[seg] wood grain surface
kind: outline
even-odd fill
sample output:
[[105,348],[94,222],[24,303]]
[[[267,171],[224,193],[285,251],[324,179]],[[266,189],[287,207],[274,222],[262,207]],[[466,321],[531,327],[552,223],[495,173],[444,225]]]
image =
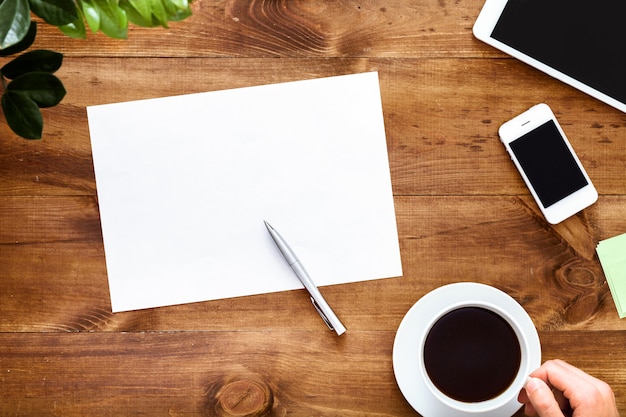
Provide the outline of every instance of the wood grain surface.
[[[44,110],[44,140],[28,142],[14,135],[0,115],[0,416],[417,416],[404,399],[394,380],[391,355],[395,332],[406,311],[424,294],[445,284],[462,281],[482,282],[504,290],[525,307],[539,331],[544,359],[562,358],[608,382],[614,388],[621,413],[626,415],[626,322],[619,319],[595,251],[598,241],[626,232],[626,115],[474,40],[471,28],[483,2],[479,0],[353,1],[195,0],[192,17],[167,29],[132,28],[124,42],[92,33],[87,40],[70,40],[55,29],[41,25],[35,47],[54,49],[66,55],[59,75],[69,92],[61,105]],[[322,288],[325,295],[350,330],[339,339],[322,324],[303,290],[112,314],[85,106],[353,73],[379,71],[404,277]],[[546,223],[497,138],[498,125],[540,101],[551,105],[600,194],[597,204],[556,226]]]

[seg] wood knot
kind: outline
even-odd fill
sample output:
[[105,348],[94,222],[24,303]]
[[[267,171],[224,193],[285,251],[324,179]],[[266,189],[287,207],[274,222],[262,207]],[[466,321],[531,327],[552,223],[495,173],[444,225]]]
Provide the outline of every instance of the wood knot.
[[559,285],[568,295],[568,299],[567,303],[564,307],[564,317],[566,321],[571,324],[575,324],[583,322],[592,317],[599,308],[604,296],[608,290],[606,283],[604,281],[600,266],[593,262],[576,258],[565,263],[555,271],[555,277]]
[[555,272],[555,277],[557,281],[563,288],[572,290],[574,292],[586,291],[596,289],[602,285],[604,280],[600,266],[595,262],[573,258],[562,264]]
[[253,379],[242,379],[228,382],[221,386],[215,393],[215,414],[220,417],[261,417],[270,415],[274,401],[274,397],[272,392],[268,385],[259,380]]
[[225,11],[227,15],[240,26],[244,27],[247,33],[263,33],[254,39],[254,45],[257,50],[263,50],[270,55],[282,54],[286,51],[299,54],[310,52],[318,53],[327,51],[333,48],[334,37],[332,33],[324,29],[320,19],[315,15],[315,11],[306,9],[307,2],[298,2],[286,0],[271,1],[259,0],[236,0],[229,2]]

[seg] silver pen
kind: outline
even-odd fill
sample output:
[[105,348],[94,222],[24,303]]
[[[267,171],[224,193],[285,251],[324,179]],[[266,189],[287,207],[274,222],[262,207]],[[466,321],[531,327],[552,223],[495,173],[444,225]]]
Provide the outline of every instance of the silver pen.
[[291,248],[278,232],[266,221],[264,222],[267,228],[276,245],[286,261],[309,293],[312,302],[315,308],[331,331],[334,330],[339,336],[347,330],[341,322],[326,301],[304,268]]

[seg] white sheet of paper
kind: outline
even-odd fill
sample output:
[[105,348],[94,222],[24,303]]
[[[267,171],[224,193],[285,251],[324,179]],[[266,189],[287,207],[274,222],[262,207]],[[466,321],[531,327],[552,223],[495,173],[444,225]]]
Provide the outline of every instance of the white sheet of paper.
[[296,289],[303,287],[279,253],[262,222],[266,220],[284,236],[318,286],[400,276],[402,272],[379,85],[377,72],[87,107],[112,307],[115,312]]

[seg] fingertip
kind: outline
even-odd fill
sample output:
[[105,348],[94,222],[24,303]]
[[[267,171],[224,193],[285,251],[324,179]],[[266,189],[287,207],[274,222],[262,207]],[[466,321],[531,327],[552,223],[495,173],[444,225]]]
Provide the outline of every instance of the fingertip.
[[529,376],[524,387],[524,388],[529,395],[535,392],[536,390],[541,388],[541,387],[546,384],[541,380],[538,378],[533,377]]
[[526,404],[526,411],[528,415],[534,415],[533,412],[541,416],[548,417],[563,417],[558,403],[551,389],[544,381],[539,378],[533,377],[529,377],[524,388],[529,401]]

